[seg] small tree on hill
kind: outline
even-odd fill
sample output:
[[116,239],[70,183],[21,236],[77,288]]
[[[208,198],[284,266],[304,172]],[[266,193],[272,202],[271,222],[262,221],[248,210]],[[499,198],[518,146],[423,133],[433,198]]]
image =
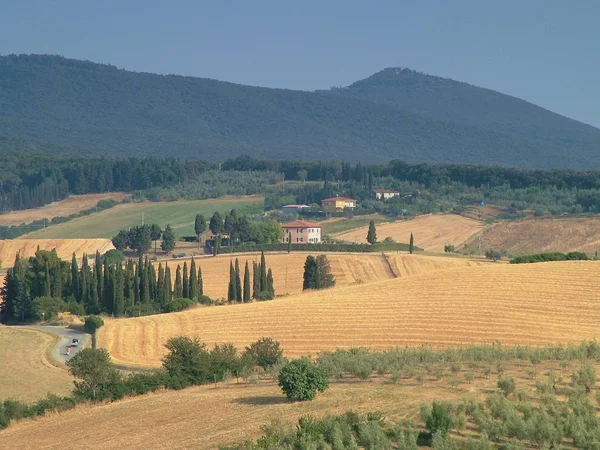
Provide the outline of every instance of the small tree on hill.
[[292,245],[291,232],[288,232],[287,241],[287,252],[290,253],[292,249]]
[[331,268],[328,259],[326,255],[320,255],[316,258],[317,266],[317,271],[319,284],[318,289],[324,289],[329,288],[335,286],[335,280],[333,275],[331,272]]
[[200,247],[201,239],[202,235],[206,230],[206,222],[204,216],[200,214],[197,214],[195,218],[194,229],[196,235],[198,240],[198,247]]
[[318,274],[318,268],[316,259],[312,255],[308,255],[306,259],[304,267],[303,284],[303,290],[312,289],[316,289]]
[[243,293],[242,289],[240,271],[239,260],[240,259],[236,258],[235,263],[235,283],[236,287],[235,291],[236,295],[236,299],[234,299],[238,302],[242,302],[243,300]]
[[414,250],[414,237],[412,231],[410,235],[409,246],[409,253],[412,254]]
[[279,374],[278,383],[287,398],[292,401],[302,401],[311,400],[315,398],[317,392],[324,392],[329,386],[329,379],[325,371],[307,359],[303,358],[291,362],[282,368]]
[[246,302],[250,302],[251,298],[251,287],[250,274],[248,262],[246,261],[244,273],[243,290],[243,302],[248,303]]
[[231,302],[235,302],[237,298],[236,287],[236,273],[232,261],[230,261],[229,281],[228,288],[228,296],[227,300]]
[[215,212],[211,218],[209,225],[209,228],[213,235],[217,236],[221,234],[224,226],[223,219],[219,212]]
[[495,262],[496,261],[501,259],[503,257],[502,256],[501,252],[497,250],[489,249],[490,250],[486,250],[485,254],[486,258],[491,260]]
[[264,337],[252,343],[245,349],[244,356],[252,360],[254,364],[266,370],[267,370],[281,360],[283,355],[283,351],[280,347],[280,343],[273,339]]
[[84,331],[92,336],[92,348],[96,349],[96,331],[104,325],[104,321],[103,321],[102,317],[95,315],[90,315],[85,318],[84,325]]
[[211,379],[211,368],[210,355],[206,348],[205,344],[201,343],[197,338],[192,339],[188,337],[179,336],[170,338],[165,346],[169,352],[162,358],[163,367],[169,376],[171,387],[176,388],[183,388],[192,385],[205,383]]
[[162,234],[162,230],[158,224],[152,224],[150,228],[150,232],[152,241],[154,242],[154,245],[155,255],[157,251],[157,241],[161,238]]
[[376,230],[375,223],[372,219],[370,222],[366,239],[368,243],[372,245],[376,243],[377,241],[377,235]]
[[163,233],[163,239],[161,245],[162,250],[168,253],[174,250],[176,245],[176,238],[173,230],[169,224],[167,224],[165,229]]
[[76,395],[93,400],[99,399],[99,389],[119,380],[119,372],[111,366],[109,352],[105,349],[93,349],[87,348],[80,351],[66,363],[69,368],[69,372],[76,378],[80,380],[74,382]]

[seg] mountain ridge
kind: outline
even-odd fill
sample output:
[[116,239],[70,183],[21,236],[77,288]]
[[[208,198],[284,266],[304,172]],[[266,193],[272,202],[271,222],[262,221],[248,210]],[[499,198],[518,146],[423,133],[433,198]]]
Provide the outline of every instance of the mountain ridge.
[[[174,74],[162,75],[124,70],[112,65],[48,55],[0,55],[0,138],[0,152],[9,150],[8,142],[38,142],[47,151],[60,154],[79,148],[91,153],[110,155],[161,155],[188,158],[222,159],[244,154],[273,159],[339,160],[373,162],[401,159],[411,162],[486,164],[534,168],[563,168],[586,169],[600,166],[600,130],[549,111],[520,99],[466,83],[423,74],[403,67],[398,81],[397,68],[388,68],[343,88],[310,92],[278,88],[266,88]],[[449,84],[450,96],[440,85]]]

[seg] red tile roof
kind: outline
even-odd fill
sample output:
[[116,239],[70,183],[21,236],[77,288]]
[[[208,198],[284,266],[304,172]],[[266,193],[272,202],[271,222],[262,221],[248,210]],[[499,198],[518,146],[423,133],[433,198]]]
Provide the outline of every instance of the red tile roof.
[[312,222],[300,220],[295,221],[284,224],[282,224],[282,228],[322,228],[320,224]]

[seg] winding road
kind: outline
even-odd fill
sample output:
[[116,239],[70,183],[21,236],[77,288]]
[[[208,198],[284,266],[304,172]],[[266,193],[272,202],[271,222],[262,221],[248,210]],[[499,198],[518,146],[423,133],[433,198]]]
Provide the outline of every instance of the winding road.
[[[87,346],[90,338],[89,334],[80,331],[58,326],[39,326],[33,325],[31,326],[22,326],[25,328],[45,332],[58,336],[60,339],[59,341],[52,350],[52,356],[55,361],[64,363],[73,357],[81,349]],[[79,345],[75,347],[71,345],[73,339],[79,339]]]

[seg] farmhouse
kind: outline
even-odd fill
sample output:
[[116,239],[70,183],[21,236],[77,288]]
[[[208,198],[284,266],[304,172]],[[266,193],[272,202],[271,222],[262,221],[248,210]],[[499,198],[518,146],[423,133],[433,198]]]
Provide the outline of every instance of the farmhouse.
[[357,201],[354,199],[343,197],[331,197],[333,198],[323,199],[321,202],[323,210],[328,211],[343,211],[347,209],[354,209],[357,205]]
[[282,212],[285,214],[295,214],[299,213],[303,210],[309,208],[309,206],[302,204],[289,204],[291,205],[286,205],[282,206]]
[[372,192],[372,198],[376,200],[387,200],[392,198],[397,197],[401,194],[397,191],[386,189],[373,189]]
[[321,226],[317,223],[300,220],[281,225],[285,232],[283,242],[287,242],[291,239],[292,243],[321,243]]

